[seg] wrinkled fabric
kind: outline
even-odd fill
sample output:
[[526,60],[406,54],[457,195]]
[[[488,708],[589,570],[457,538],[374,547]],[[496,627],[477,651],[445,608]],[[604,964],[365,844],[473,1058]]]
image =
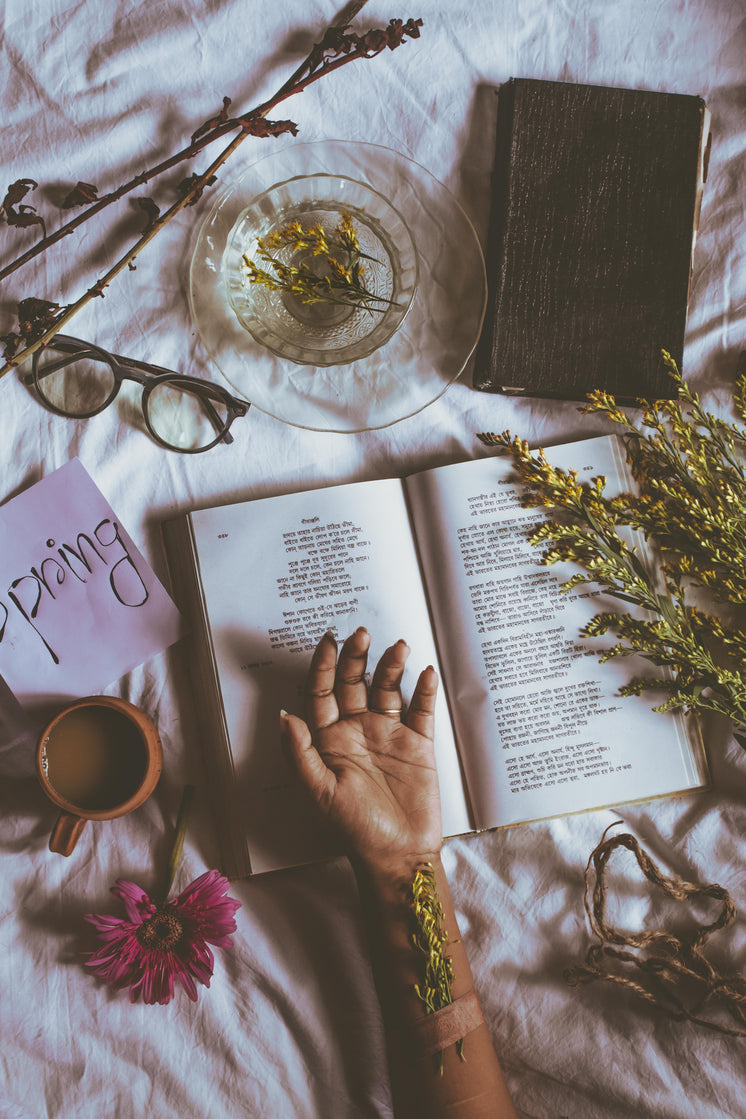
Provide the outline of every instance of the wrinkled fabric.
[[[182,994],[166,1006],[132,1005],[86,972],[80,954],[93,948],[83,914],[108,911],[110,883],[124,876],[153,891],[161,877],[183,784],[204,785],[203,766],[177,658],[170,651],[148,662],[108,689],[142,706],[157,722],[164,745],[164,776],[154,797],[131,817],[87,827],[71,859],[47,852],[55,812],[35,784],[32,746],[18,739],[0,750],[0,1114],[3,1119],[130,1118],[372,1119],[391,1115],[382,1031],[352,874],[343,861],[231,885],[240,904],[233,950],[217,953],[212,987],[193,1004]],[[713,116],[713,146],[694,263],[684,371],[712,408],[725,408],[738,352],[746,346],[746,24],[738,0],[617,0],[489,0],[445,5],[423,0],[413,10],[368,5],[354,22],[361,31],[396,16],[423,18],[421,39],[342,69],[274,112],[297,122],[300,140],[368,141],[395,148],[427,168],[456,195],[485,241],[498,85],[513,75],[692,93],[705,97]],[[562,971],[582,957],[589,940],[582,905],[584,864],[609,822],[619,818],[665,871],[728,887],[741,914],[746,913],[746,760],[721,724],[706,724],[714,788],[704,794],[589,813],[448,842],[444,859],[485,1014],[522,1116],[534,1119],[712,1119],[745,1114],[744,1043],[664,1018],[611,988],[568,989]],[[231,96],[236,113],[256,105],[281,85],[338,12],[334,0],[264,4],[235,0],[124,0],[100,5],[89,0],[7,0],[0,11],[2,183],[30,177],[40,185],[24,199],[54,228],[69,214],[59,204],[76,182],[94,184],[100,194],[187,144],[190,134]],[[433,405],[388,429],[346,436],[293,428],[254,410],[233,425],[234,442],[198,456],[171,454],[149,441],[136,411],[121,401],[90,421],[70,421],[43,410],[14,372],[0,382],[3,500],[78,455],[160,577],[167,577],[159,527],[164,518],[193,507],[406,472],[486,453],[474,433],[509,429],[544,445],[601,432],[603,421],[580,417],[576,404],[502,398],[472,392],[468,373]],[[192,238],[210,203],[210,194],[184,212],[67,329],[122,354],[220,381],[193,326],[186,297]],[[20,297],[71,302],[111,265],[142,226],[143,210],[126,199],[2,284],[4,323]],[[206,800],[199,795],[175,890],[218,863]],[[618,871],[615,918],[634,927],[662,917],[629,863]],[[712,950],[724,970],[744,967],[744,917],[713,939]],[[221,174],[221,183],[251,160],[291,141],[250,139]],[[0,226],[0,253],[5,261],[33,242],[36,233]],[[152,184],[136,192],[165,208],[168,192]],[[168,174],[172,187],[188,174],[184,165]]]

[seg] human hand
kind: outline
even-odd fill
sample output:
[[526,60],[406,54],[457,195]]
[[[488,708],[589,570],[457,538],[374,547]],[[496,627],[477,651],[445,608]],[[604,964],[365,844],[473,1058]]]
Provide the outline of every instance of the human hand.
[[370,636],[362,626],[346,640],[337,659],[337,644],[330,634],[323,636],[314,653],[306,684],[306,721],[292,715],[283,716],[286,741],[300,777],[324,816],[340,833],[352,858],[376,869],[406,862],[412,866],[437,857],[442,841],[439,789],[432,744],[437,675],[430,665],[420,674],[404,723],[401,719],[401,681],[409,649],[403,640],[387,649],[379,660],[368,692],[364,680]]

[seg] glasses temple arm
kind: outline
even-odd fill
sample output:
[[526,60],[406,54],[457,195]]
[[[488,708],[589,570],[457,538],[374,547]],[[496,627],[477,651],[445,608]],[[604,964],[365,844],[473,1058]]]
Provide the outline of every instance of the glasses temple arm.
[[32,372],[25,374],[22,379],[23,383],[28,385],[32,383],[36,380],[41,380],[57,371],[77,359],[78,355],[68,354],[67,356],[57,361],[52,362],[39,369],[38,363],[35,362]]

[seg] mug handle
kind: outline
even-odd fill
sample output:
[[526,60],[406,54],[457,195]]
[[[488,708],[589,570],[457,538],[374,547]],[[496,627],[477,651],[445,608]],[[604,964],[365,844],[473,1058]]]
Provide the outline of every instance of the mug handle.
[[59,853],[65,856],[70,856],[87,822],[85,818],[62,811],[59,816],[52,831],[49,842],[50,851]]

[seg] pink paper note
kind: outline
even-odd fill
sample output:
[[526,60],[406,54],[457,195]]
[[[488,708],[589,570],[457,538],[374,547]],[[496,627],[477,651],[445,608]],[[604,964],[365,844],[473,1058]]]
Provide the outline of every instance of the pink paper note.
[[0,674],[23,705],[95,693],[153,655],[169,646],[180,637],[181,621],[177,609],[79,460],[74,459],[0,508]]

